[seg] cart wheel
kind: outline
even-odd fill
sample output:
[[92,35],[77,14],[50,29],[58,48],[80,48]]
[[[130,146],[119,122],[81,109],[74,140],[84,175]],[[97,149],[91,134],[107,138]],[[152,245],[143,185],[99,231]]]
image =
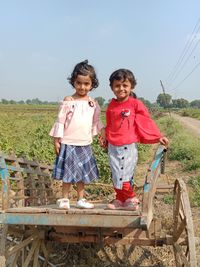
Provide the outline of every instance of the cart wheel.
[[[47,266],[48,264],[48,252],[45,245],[44,230],[42,230],[37,227],[32,227],[22,226],[20,227],[12,228],[11,231],[8,230],[10,244],[8,247],[6,254],[6,262],[8,266],[21,266],[25,267],[32,266],[36,267],[43,266]],[[20,236],[21,233],[21,238]]]
[[173,245],[176,263],[176,267],[196,267],[197,265],[195,245],[195,241],[191,209],[188,195],[187,191],[186,186],[182,179],[176,179],[174,187],[174,204],[173,217],[174,221],[173,238]]

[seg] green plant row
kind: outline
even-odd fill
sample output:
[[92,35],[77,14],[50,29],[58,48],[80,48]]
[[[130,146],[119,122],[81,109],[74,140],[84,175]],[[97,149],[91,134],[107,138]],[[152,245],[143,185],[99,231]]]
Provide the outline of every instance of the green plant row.
[[178,111],[177,112],[182,116],[193,117],[191,118],[199,119],[200,121],[200,109],[194,109],[190,108],[188,109],[182,109]]
[[[49,136],[49,132],[57,116],[57,108],[53,107],[43,108],[34,107],[27,109],[18,105],[14,111],[9,107],[1,109],[0,116],[0,121],[1,125],[0,130],[0,150],[6,153],[13,153],[17,156],[24,157],[46,163],[51,165],[54,163],[55,157],[53,142],[52,138]],[[168,115],[163,116],[162,112],[158,111],[157,115],[154,113],[157,122],[161,130],[170,140],[170,146],[168,152],[168,156],[170,160],[179,160],[187,171],[200,170],[200,143],[198,138],[191,138],[190,134],[185,133],[184,128],[176,121]],[[94,137],[93,148],[100,174],[100,181],[103,183],[111,183],[111,175],[108,160],[107,151],[101,148],[98,143],[98,139]],[[144,145],[138,144],[139,154],[139,160],[138,164],[149,162],[152,158],[152,145]],[[200,195],[199,176],[193,178],[192,182],[190,184],[191,188],[195,189],[195,195],[192,196],[192,200],[195,205],[200,205]],[[102,119],[105,124],[105,112],[102,112]],[[171,196],[165,200],[169,203],[171,200]]]

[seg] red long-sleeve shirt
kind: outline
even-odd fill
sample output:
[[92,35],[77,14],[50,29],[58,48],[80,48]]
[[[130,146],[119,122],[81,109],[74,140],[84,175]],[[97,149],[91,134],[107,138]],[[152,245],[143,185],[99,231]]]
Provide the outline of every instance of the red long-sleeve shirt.
[[141,101],[130,96],[127,101],[123,102],[119,102],[115,99],[113,99],[108,106],[106,113],[106,137],[108,142],[113,145],[118,146],[129,144],[136,142],[144,143],[149,144],[153,143],[157,143],[162,136],[159,129],[155,123],[151,118],[149,113],[147,109]]

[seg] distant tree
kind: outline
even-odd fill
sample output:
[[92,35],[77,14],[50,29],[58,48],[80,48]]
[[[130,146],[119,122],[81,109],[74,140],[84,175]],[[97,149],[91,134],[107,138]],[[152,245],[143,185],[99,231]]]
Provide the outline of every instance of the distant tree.
[[142,101],[146,107],[150,109],[152,107],[152,103],[148,100],[147,100],[142,97],[137,98]]
[[190,103],[190,107],[195,108],[200,108],[200,100],[195,100],[191,102]]
[[31,101],[32,104],[42,104],[42,101],[37,98],[33,99]]
[[109,99],[108,101],[104,103],[104,108],[107,108],[108,104],[110,103],[112,99]]
[[9,104],[9,101],[5,99],[3,99],[1,100],[2,104]]
[[151,108],[155,108],[156,109],[160,108],[160,107],[157,102],[153,102],[151,105]]
[[33,102],[29,99],[27,99],[26,102],[26,104],[31,104]]
[[21,104],[25,104],[26,103],[22,100],[21,100],[17,103]]
[[102,97],[96,97],[95,99],[101,107],[104,106],[105,99]]
[[166,94],[159,94],[156,101],[159,105],[160,106],[164,108],[166,108],[170,107],[172,97],[170,96],[172,95]]
[[181,98],[182,99],[176,99],[172,100],[172,107],[177,108],[185,108],[189,107],[189,101],[185,99]]
[[16,101],[12,100],[11,101],[10,99],[9,104],[16,104]]

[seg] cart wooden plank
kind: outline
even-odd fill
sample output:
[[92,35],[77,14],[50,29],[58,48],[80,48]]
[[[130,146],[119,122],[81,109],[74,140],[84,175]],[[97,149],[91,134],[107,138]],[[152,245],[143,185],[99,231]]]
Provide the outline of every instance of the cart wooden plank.
[[70,214],[56,214],[38,213],[31,214],[19,213],[5,213],[0,216],[2,216],[2,223],[8,224],[10,225],[14,224],[19,225],[34,225],[59,226],[57,225],[64,226],[69,226],[92,227],[127,227],[138,228],[140,225],[140,216],[123,216],[109,215],[93,214],[87,215],[89,214],[73,214],[73,216]]

